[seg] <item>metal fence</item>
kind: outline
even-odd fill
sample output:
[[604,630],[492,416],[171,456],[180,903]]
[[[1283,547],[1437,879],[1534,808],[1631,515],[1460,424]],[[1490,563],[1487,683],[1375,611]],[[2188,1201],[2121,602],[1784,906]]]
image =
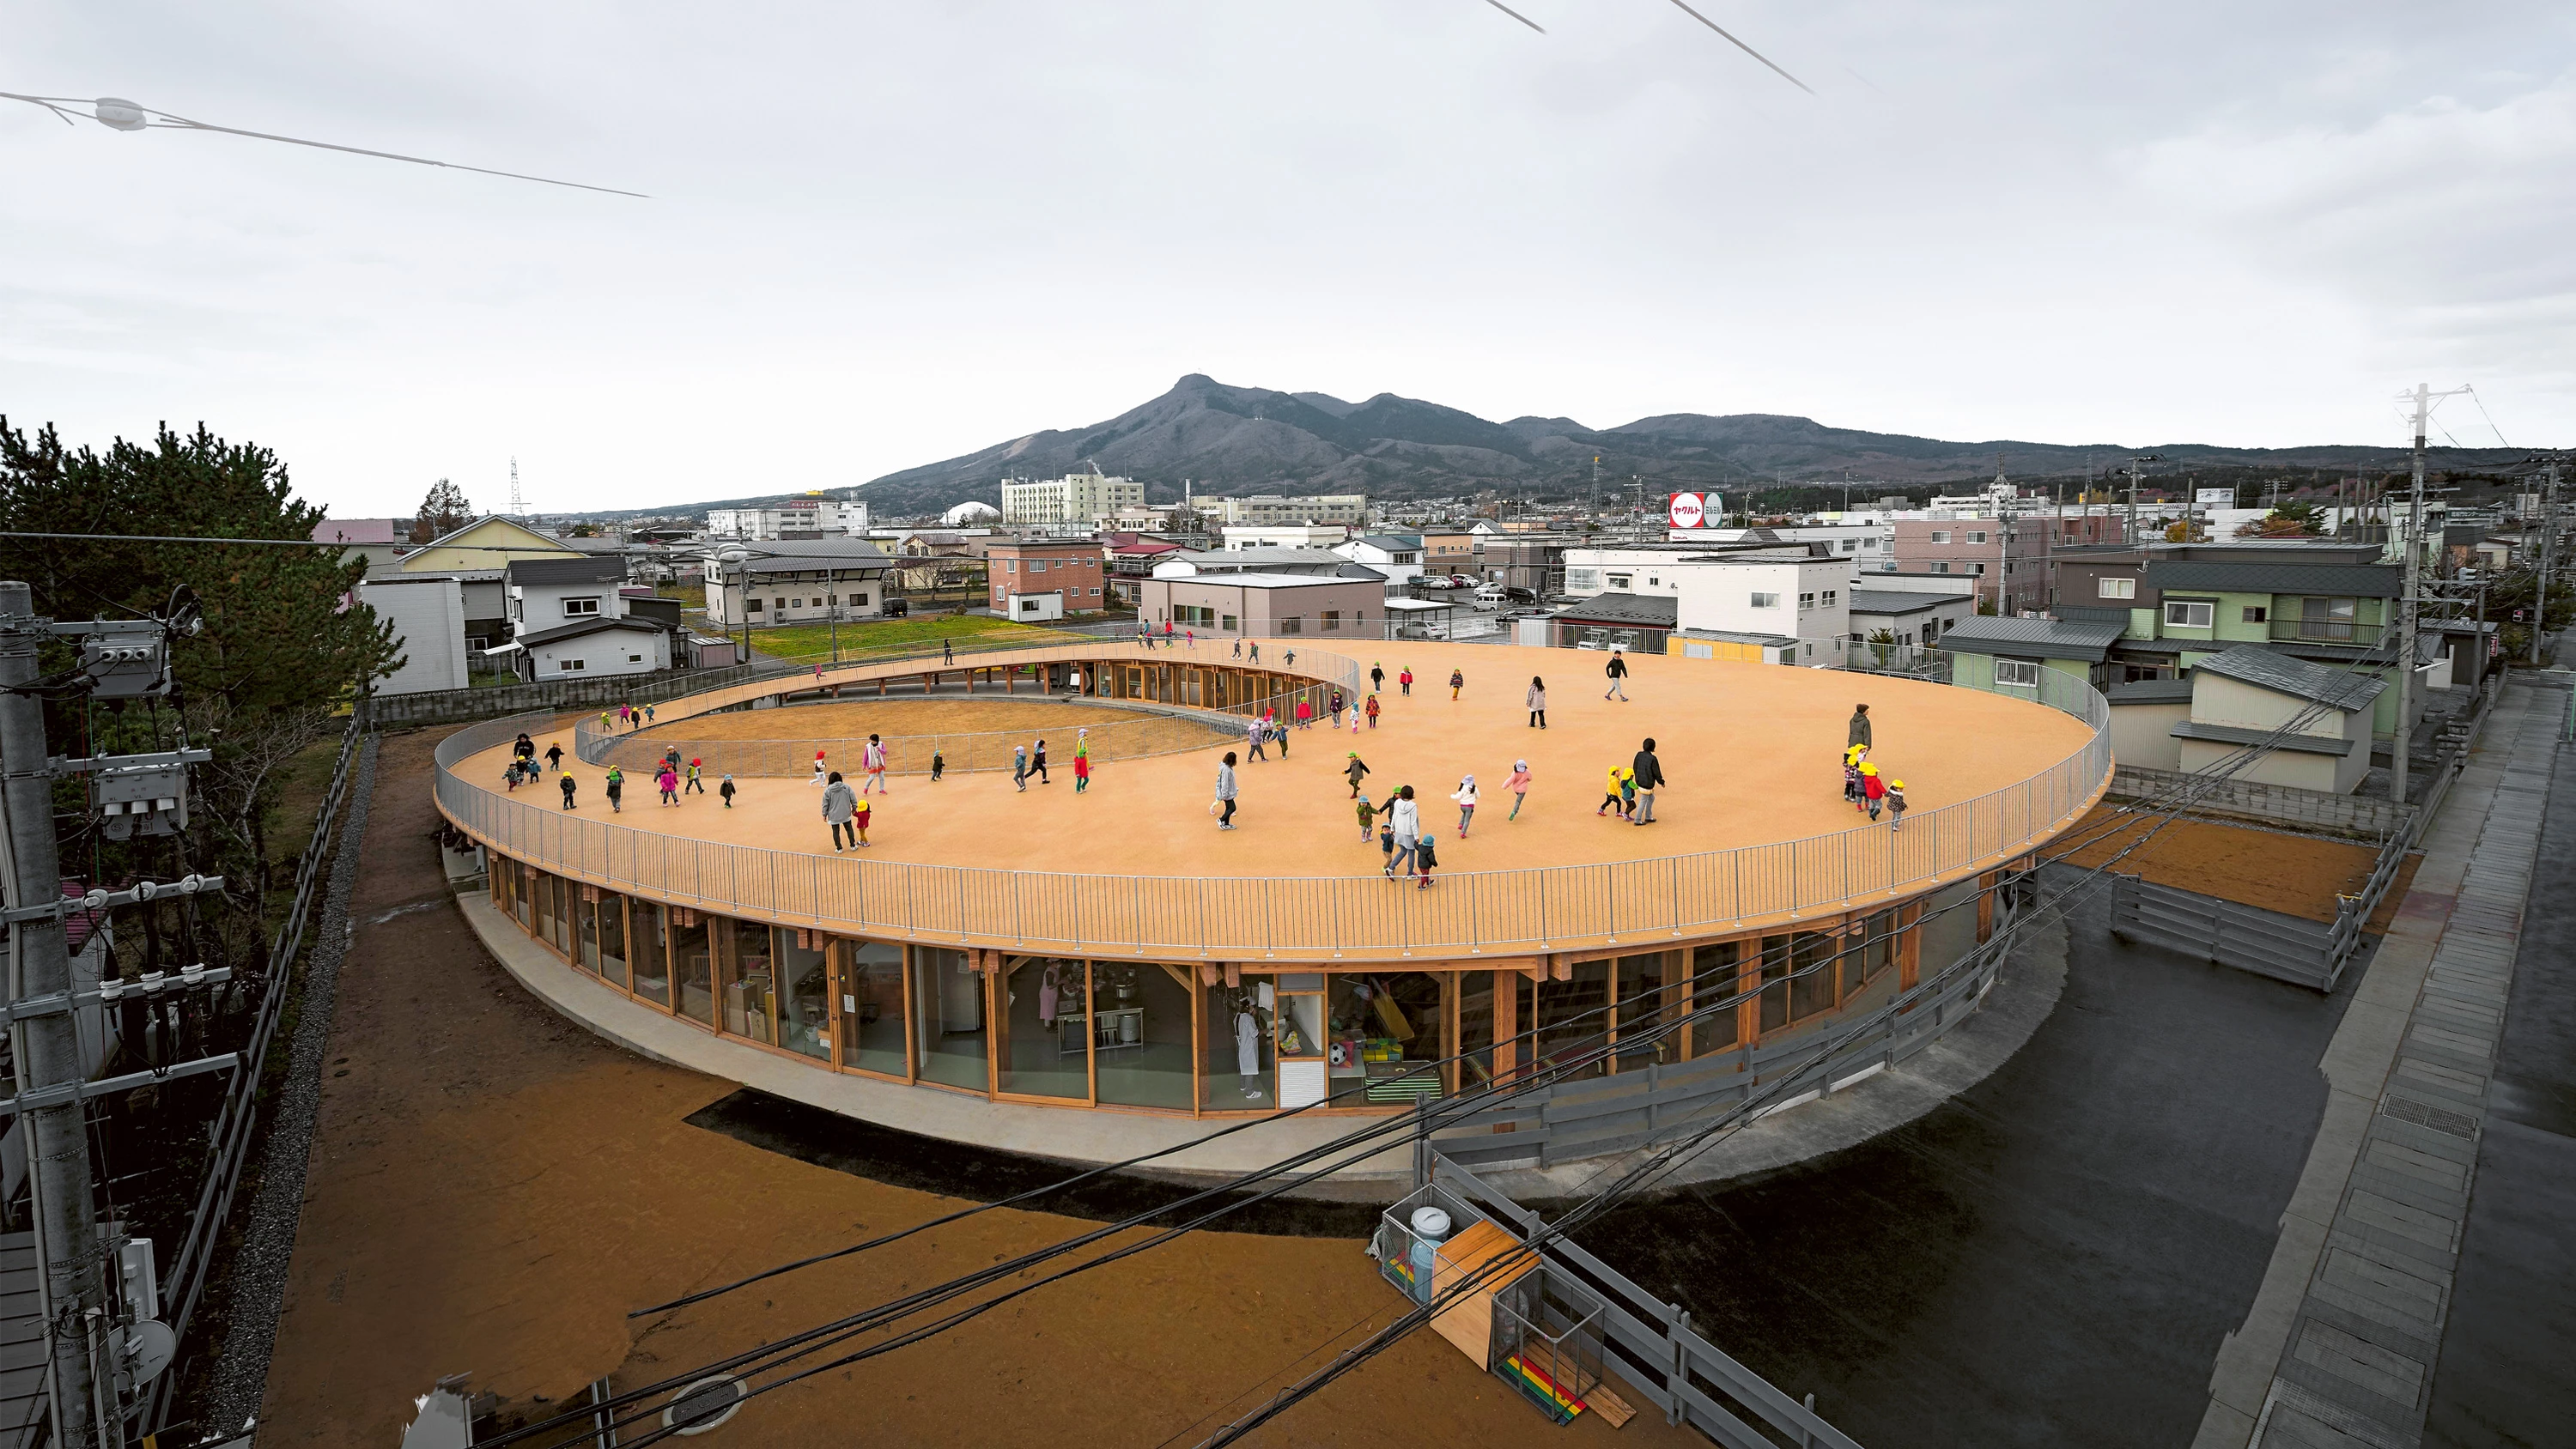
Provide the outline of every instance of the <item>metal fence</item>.
[[[260,1125],[264,1062],[282,1017],[310,917],[333,854],[330,848],[366,727],[363,709],[352,715],[318,813],[311,840],[298,864],[290,910],[272,938],[265,967],[264,989],[238,1071],[232,1072],[226,1097],[211,1129],[212,1152],[187,1231],[170,1258],[159,1289],[166,1321],[183,1342],[206,1283],[211,1262]],[[157,1420],[166,1410],[179,1376],[171,1373],[156,1382],[151,1417]]]
[[1452,874],[1434,891],[1389,890],[1378,877],[1120,877],[891,862],[690,840],[560,810],[455,776],[457,762],[512,740],[519,720],[469,726],[438,746],[437,803],[452,822],[502,854],[563,874],[664,902],[860,935],[1007,949],[1244,959],[1552,951],[1726,933],[1851,909],[1855,901],[1900,898],[2003,863],[2060,832],[2097,799],[2112,773],[2106,702],[2081,678],[2043,669],[2037,699],[2087,723],[2092,735],[2081,748],[2018,783],[1947,807],[1909,811],[1902,831],[1874,825],[1802,839],[1639,861]]

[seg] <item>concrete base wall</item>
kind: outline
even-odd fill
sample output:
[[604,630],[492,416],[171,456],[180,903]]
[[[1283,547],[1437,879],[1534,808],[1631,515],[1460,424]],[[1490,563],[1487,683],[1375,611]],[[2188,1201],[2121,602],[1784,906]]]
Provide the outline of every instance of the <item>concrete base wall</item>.
[[2116,768],[2110,794],[2115,798],[2140,799],[2187,786],[2200,792],[2195,811],[2233,814],[2361,836],[2383,837],[2412,812],[2387,800],[2238,779],[2212,784],[2172,771],[2134,766],[2122,761]]

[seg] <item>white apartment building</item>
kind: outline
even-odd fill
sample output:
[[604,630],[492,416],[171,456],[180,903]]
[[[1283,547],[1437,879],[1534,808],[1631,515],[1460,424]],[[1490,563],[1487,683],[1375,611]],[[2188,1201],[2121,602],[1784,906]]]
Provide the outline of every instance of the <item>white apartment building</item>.
[[755,541],[865,535],[869,527],[869,512],[867,504],[817,498],[792,499],[778,505],[758,508],[716,509],[708,511],[707,535],[711,537]]
[[1872,519],[1749,528],[1670,529],[1668,536],[1673,543],[1738,543],[1742,542],[1825,543],[1839,554],[1859,562],[1864,568],[1875,569],[1882,560],[1893,557],[1895,533],[1892,520]]
[[1230,551],[1257,548],[1329,549],[1344,542],[1350,532],[1345,526],[1336,525],[1229,525],[1220,530],[1223,550]]
[[1290,496],[1258,495],[1239,497],[1201,497],[1192,501],[1195,507],[1218,525],[1329,524],[1362,525],[1367,519],[1367,496],[1362,494]]
[[1005,480],[1001,485],[1003,525],[1016,528],[1087,527],[1102,519],[1145,507],[1145,485],[1130,478],[1104,475],[1095,466],[1051,480]]
[[1718,552],[1676,549],[1568,549],[1566,556],[1566,592],[1581,598],[1612,592],[1675,599],[1675,632],[1770,636],[1810,641],[1840,640],[1847,636],[1854,565],[1846,556],[1813,552],[1808,544]]

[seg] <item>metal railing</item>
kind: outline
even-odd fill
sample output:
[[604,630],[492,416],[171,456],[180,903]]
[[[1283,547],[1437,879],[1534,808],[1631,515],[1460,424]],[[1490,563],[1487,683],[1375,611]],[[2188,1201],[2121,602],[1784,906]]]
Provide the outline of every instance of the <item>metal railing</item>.
[[2350,646],[2374,647],[2381,643],[2389,626],[2373,622],[2361,622],[2349,619],[2289,619],[2273,618],[2268,622],[2268,636],[2271,641]]
[[[2092,731],[2082,747],[2024,780],[1963,802],[1909,812],[1901,830],[1875,825],[1798,839],[1655,859],[1445,875],[1436,891],[1390,890],[1378,876],[1120,877],[865,860],[680,838],[557,809],[454,774],[460,760],[511,741],[521,721],[500,720],[460,731],[437,746],[436,803],[454,824],[503,855],[603,886],[672,904],[857,935],[1014,950],[1238,959],[1547,952],[1736,932],[1903,897],[2000,864],[2063,831],[2107,789],[2112,765],[2107,702],[2082,679],[2044,668],[2039,688],[2008,691],[2077,717]],[[1332,655],[1334,673],[1357,665]]]

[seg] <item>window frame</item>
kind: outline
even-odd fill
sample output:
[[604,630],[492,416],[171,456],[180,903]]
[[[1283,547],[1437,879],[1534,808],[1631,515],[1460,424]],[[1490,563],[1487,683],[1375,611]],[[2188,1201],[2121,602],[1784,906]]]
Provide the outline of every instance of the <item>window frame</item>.
[[2117,577],[2106,575],[2097,578],[2097,599],[2135,601],[2137,581],[2136,577]]
[[[2168,598],[2163,602],[2162,617],[2164,627],[2199,630],[2214,629],[2216,603],[2215,599],[2182,599]],[[2195,610],[2199,611],[2200,617],[2196,623],[2191,620],[2190,613]]]
[[[2047,666],[2035,661],[1997,656],[1993,662],[1993,678],[1996,686],[2037,690],[2041,682],[2038,671]],[[2007,670],[2011,671],[2011,676],[2007,677]]]

